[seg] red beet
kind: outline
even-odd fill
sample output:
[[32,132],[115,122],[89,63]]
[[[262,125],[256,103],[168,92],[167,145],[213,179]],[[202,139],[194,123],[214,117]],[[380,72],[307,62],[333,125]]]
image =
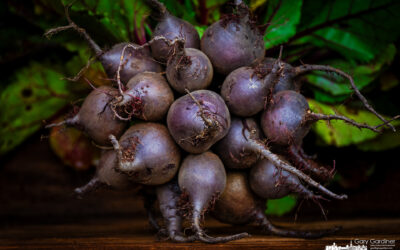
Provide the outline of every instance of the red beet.
[[[232,122],[232,128],[224,139],[225,141],[221,141],[223,146],[216,146],[217,152],[225,160],[227,167],[240,168],[248,168],[254,163],[259,156],[267,159],[282,170],[286,170],[320,191],[322,193],[336,199],[346,199],[347,195],[337,195],[326,188],[301,171],[292,166],[279,156],[271,152],[264,142],[260,138],[261,131],[256,124],[255,121],[250,118],[241,120],[235,117]],[[226,148],[223,150],[224,144]],[[239,163],[243,161],[243,165]]]
[[186,151],[190,153],[201,153],[206,151],[216,142],[226,135],[230,126],[230,114],[222,98],[215,92],[207,90],[198,90],[177,99],[171,106],[168,112],[167,119],[168,128],[172,136],[178,145],[182,147]]
[[199,50],[192,48],[185,48],[177,46],[176,53],[169,58],[166,69],[166,75],[169,82],[173,88],[181,94],[186,93],[187,90],[192,91],[203,89],[206,89],[211,83],[213,76],[213,68],[210,61],[206,55]]
[[115,116],[110,104],[113,99],[118,93],[116,89],[106,86],[102,86],[92,91],[86,98],[79,111],[75,116],[60,123],[47,125],[48,128],[65,124],[69,126],[74,126],[83,130],[96,144],[106,146],[111,144],[108,138],[109,134],[113,134],[118,138],[122,135],[127,125],[126,121],[122,121]]
[[207,28],[201,40],[201,49],[209,58],[213,65],[216,72],[226,75],[238,68],[244,66],[248,66],[256,60],[264,57],[264,46],[263,33],[259,30],[252,17],[247,6],[240,1],[236,6],[236,13],[231,15],[224,16],[218,21]]
[[[158,23],[154,30],[153,34],[153,38],[159,36],[165,37],[169,40],[179,39],[183,39],[185,42],[184,46],[187,48],[199,48],[200,39],[197,31],[194,26],[186,21],[171,15],[163,4],[156,0],[147,0],[147,2],[153,10],[153,17],[158,20]],[[166,43],[165,41],[159,40],[151,44],[151,48],[153,57],[157,60],[161,62],[166,62],[172,56],[173,52],[173,47]]]
[[163,125],[155,123],[139,123],[130,127],[122,136],[118,142],[113,135],[109,136],[118,155],[118,163],[117,170],[122,173],[127,175],[130,181],[147,185],[158,185],[166,183],[172,179],[178,170],[180,161],[180,153],[179,149],[169,134],[167,128]]
[[210,152],[206,152],[198,155],[190,155],[185,158],[181,166],[178,176],[179,188],[188,196],[190,204],[192,217],[191,219],[196,238],[201,241],[208,243],[219,243],[239,239],[249,235],[246,233],[224,237],[220,237],[214,238],[207,235],[200,226],[200,219],[203,215],[209,205],[213,203],[220,195],[224,190],[226,182],[226,173],[222,163],[218,156]]
[[276,235],[286,237],[311,238],[318,238],[338,231],[341,228],[337,227],[331,229],[316,231],[300,231],[284,229],[274,226],[267,218],[264,212],[265,210],[265,200],[258,197],[251,191],[246,173],[242,172],[229,172],[227,176],[227,180],[225,189],[221,196],[217,201],[213,212],[213,216],[222,222],[235,225],[240,224],[244,224],[255,223],[261,227],[265,232]]
[[131,78],[126,87],[128,88],[121,95],[116,97],[113,103],[116,114],[122,114],[123,117],[117,116],[121,119],[126,120],[130,120],[132,116],[147,121],[157,121],[163,119],[174,100],[174,95],[167,82],[161,74],[153,72],[143,72]]

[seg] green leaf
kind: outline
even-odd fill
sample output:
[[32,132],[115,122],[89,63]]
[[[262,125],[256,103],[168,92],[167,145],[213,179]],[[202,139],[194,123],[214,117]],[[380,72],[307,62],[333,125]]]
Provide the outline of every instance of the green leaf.
[[[136,39],[136,42],[143,43],[145,32],[145,19],[150,12],[148,7],[144,4],[142,0],[133,1],[129,0],[122,0],[117,2],[105,0],[85,0],[81,1],[73,1],[74,3],[71,8],[74,11],[86,12],[90,15],[96,16],[96,18],[107,30],[107,32],[112,34],[120,41],[130,41]],[[63,0],[63,4],[71,3],[71,0]]]
[[364,151],[383,151],[395,148],[400,146],[400,132],[396,132],[394,133],[390,131],[387,131],[381,135],[371,140],[362,143],[357,145],[357,148]]
[[35,132],[42,126],[42,121],[50,117],[69,102],[72,97],[68,88],[68,82],[62,79],[63,75],[52,69],[37,63],[33,63],[17,72],[15,80],[4,89],[0,96],[0,101],[2,105],[2,112],[0,120],[1,127],[0,130],[0,154],[3,154],[12,149],[19,144],[26,138]]
[[[386,65],[390,65],[394,59],[396,52],[396,48],[393,44],[389,44],[384,51],[372,61],[370,63],[362,65],[358,65],[354,62],[350,62],[338,59],[324,60],[322,64],[331,66],[340,69],[345,72],[349,72],[352,76],[357,87],[361,89],[374,81],[379,75],[381,71]],[[317,71],[309,72],[305,77],[306,80],[314,86],[323,91],[316,94],[316,99],[322,101],[341,101],[354,92],[350,88],[350,84],[348,80],[334,74],[329,74]],[[330,95],[331,97],[325,95]]]
[[301,13],[302,1],[300,0],[295,1],[287,0],[273,0],[268,2],[268,10],[266,15],[264,19],[264,23],[269,24],[264,37],[266,49],[270,48],[288,41],[290,38],[296,34],[296,28],[300,21]]
[[[367,129],[359,129],[340,120],[333,120],[328,123],[327,121],[318,121],[313,125],[312,130],[316,133],[318,137],[324,144],[331,145],[338,147],[342,147],[360,143],[378,137],[379,134]],[[365,110],[354,110],[342,105],[337,105],[335,106],[323,104],[315,100],[308,99],[308,102],[312,111],[316,113],[331,114],[337,114],[342,115],[354,120],[359,123],[366,123],[372,126],[378,125],[382,123],[375,115]],[[396,125],[400,124],[400,121],[395,121],[391,124]]]
[[266,214],[270,215],[274,215],[281,216],[289,212],[295,207],[297,200],[295,197],[291,196],[285,196],[285,197],[278,199],[271,199],[267,201],[267,208],[265,212]]
[[381,53],[389,43],[396,41],[400,35],[400,29],[397,28],[400,21],[400,2],[387,0],[375,1],[354,0],[356,1],[340,0],[314,1],[310,0],[304,0],[302,18],[298,29],[299,31],[291,41],[297,40],[297,43],[312,43],[320,47],[328,47],[340,53],[349,60],[353,60],[367,62],[371,60]]

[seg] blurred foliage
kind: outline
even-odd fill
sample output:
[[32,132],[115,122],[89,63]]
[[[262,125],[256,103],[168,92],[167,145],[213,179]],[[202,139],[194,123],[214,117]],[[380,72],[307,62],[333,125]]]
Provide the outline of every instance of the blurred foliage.
[[[85,81],[69,82],[63,77],[75,75],[93,55],[81,37],[70,30],[56,35],[50,41],[44,38],[43,33],[50,28],[66,25],[63,4],[73,3],[70,16],[79,25],[85,28],[97,43],[105,49],[118,42],[129,41],[142,44],[149,40],[156,21],[149,18],[150,12],[143,0],[132,1],[128,0],[113,1],[107,0],[49,0],[13,1],[0,1],[1,26],[0,53],[0,63],[2,67],[0,100],[1,104],[0,156],[10,151],[43,126],[43,120],[49,120],[72,102],[85,96],[90,89]],[[395,103],[399,97],[390,90],[398,88],[398,74],[392,63],[398,55],[400,12],[400,1],[329,0],[325,1],[299,0],[250,0],[245,1],[257,16],[260,27],[265,28],[265,43],[267,56],[277,57],[280,45],[284,45],[283,59],[295,65],[302,63],[331,65],[350,73],[354,78],[356,84],[370,99],[372,105],[388,116],[398,113]],[[300,78],[313,110],[327,114],[340,113],[361,122],[378,125],[378,119],[365,110],[357,99],[352,98],[348,82],[337,75],[320,72],[312,72]],[[400,146],[400,135],[391,133],[376,134],[369,131],[356,129],[340,121],[319,121],[313,128],[321,144],[339,147],[354,145],[363,151],[380,151]],[[193,23],[201,36],[209,24],[216,21],[230,9],[231,5],[227,0],[162,0],[171,13]],[[296,203],[295,198],[288,198],[268,201],[267,213],[278,215],[290,210]],[[99,63],[94,63],[84,75],[94,85],[110,84]]]
[[268,215],[273,215],[280,216],[286,213],[291,211],[296,205],[297,201],[296,197],[290,196],[291,195],[278,199],[272,199],[267,201],[266,208],[267,206],[265,213]]

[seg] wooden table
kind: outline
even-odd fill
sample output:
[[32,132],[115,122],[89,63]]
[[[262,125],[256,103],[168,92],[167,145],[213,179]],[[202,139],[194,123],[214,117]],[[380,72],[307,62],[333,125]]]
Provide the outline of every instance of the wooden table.
[[[212,235],[224,235],[246,231],[250,233],[253,237],[223,244],[211,245],[200,243],[190,243],[186,244],[169,242],[168,240],[157,239],[154,232],[150,229],[145,218],[101,218],[86,220],[75,220],[59,223],[41,224],[37,221],[24,224],[12,224],[0,226],[0,249],[9,248],[38,249],[111,249],[197,249],[206,248],[213,249],[217,248],[242,249],[325,249],[326,244],[331,246],[334,242],[339,245],[344,246],[354,239],[375,239],[400,240],[400,223],[400,219],[369,219],[335,220],[324,222],[297,223],[279,222],[278,225],[300,229],[317,229],[326,228],[336,225],[343,225],[343,230],[334,235],[320,239],[310,240],[277,237],[263,234],[257,228],[249,226],[245,227],[233,227],[210,220],[206,222],[208,233]],[[400,241],[396,242],[396,248],[400,249]]]

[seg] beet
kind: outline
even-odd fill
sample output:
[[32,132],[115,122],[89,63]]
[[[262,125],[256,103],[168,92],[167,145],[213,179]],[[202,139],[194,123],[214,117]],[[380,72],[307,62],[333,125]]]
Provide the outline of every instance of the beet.
[[221,95],[225,101],[231,113],[243,117],[249,117],[254,115],[263,110],[267,99],[268,91],[269,87],[266,83],[264,76],[257,75],[253,68],[249,67],[241,67],[231,72],[227,77],[226,77],[221,89]]
[[220,237],[214,238],[207,235],[200,226],[200,219],[204,214],[207,209],[220,195],[224,190],[226,182],[226,173],[222,163],[218,156],[208,151],[198,155],[189,155],[184,160],[179,171],[178,178],[179,186],[183,193],[188,196],[191,208],[192,224],[195,235],[198,240],[208,243],[220,243],[238,239],[249,236],[247,233],[238,234],[225,237]]
[[255,223],[261,227],[265,232],[279,236],[305,238],[318,238],[338,231],[341,228],[337,227],[331,229],[316,231],[298,231],[279,228],[273,225],[267,218],[264,212],[265,210],[265,200],[258,197],[251,191],[246,173],[242,172],[228,172],[227,177],[226,187],[220,198],[216,202],[213,212],[213,216],[220,221],[226,223],[235,225]]
[[[228,135],[223,139],[227,141],[221,141],[222,146],[216,145],[217,154],[220,154],[227,164],[227,167],[240,168],[248,168],[256,161],[259,156],[267,159],[273,163],[276,166],[291,173],[307,183],[317,189],[322,193],[336,199],[346,199],[347,195],[338,195],[330,191],[307,175],[289,164],[279,156],[271,152],[264,142],[260,139],[261,132],[255,121],[251,118],[243,119],[233,118],[232,123],[233,129],[229,131]],[[226,148],[224,152],[223,148],[224,144]],[[240,164],[241,161],[245,164]],[[235,164],[228,165],[232,163]]]
[[161,213],[164,219],[166,228],[166,236],[170,239],[175,242],[190,242],[195,240],[195,236],[187,237],[182,233],[182,223],[183,219],[179,210],[178,204],[180,200],[181,191],[176,180],[172,180],[172,181],[163,185],[157,187],[157,197],[159,204]]
[[118,161],[116,153],[113,150],[103,151],[102,153],[99,164],[97,167],[95,176],[84,186],[79,188],[75,188],[75,192],[80,198],[84,195],[102,186],[107,186],[116,189],[121,189],[134,188],[135,184],[129,182],[128,178],[124,175],[115,171],[114,169],[117,165]]
[[263,32],[260,31],[254,21],[247,6],[240,1],[236,6],[236,13],[230,15],[224,16],[218,21],[207,28],[201,40],[201,49],[208,57],[212,63],[216,72],[226,75],[238,68],[244,66],[248,66],[256,60],[264,57],[264,47]]
[[256,140],[262,139],[262,134],[260,129],[257,123],[254,119],[250,118],[246,118],[242,120],[238,118],[233,117],[231,121],[231,125],[228,133],[225,137],[215,144],[213,149],[218,155],[224,163],[225,167],[229,168],[238,169],[249,168],[257,162],[260,157],[258,153],[249,145],[247,138],[252,138]]
[[[121,69],[120,74],[121,81],[126,84],[133,77],[142,72],[162,72],[163,70],[160,64],[159,64],[151,57],[149,52],[147,49],[143,48],[136,50],[129,47],[125,50],[125,55],[123,60]],[[105,52],[99,52],[101,53],[99,58],[108,76],[113,79],[116,79],[117,72],[121,57],[122,51],[129,43],[120,43],[115,45],[109,50]],[[138,47],[140,46],[135,44],[131,43],[129,44],[134,47]]]
[[[389,123],[397,118],[398,120],[399,115],[389,121],[388,121],[371,107],[367,100],[361,93],[355,84],[353,78],[348,74],[338,69],[329,66],[319,65],[312,65],[304,64],[297,67],[293,67],[289,64],[281,61],[281,52],[278,59],[268,58],[258,60],[254,63],[253,67],[255,67],[260,74],[266,74],[271,76],[272,81],[268,82],[267,84],[274,87],[274,93],[278,93],[279,91],[290,90],[299,90],[299,86],[296,82],[296,78],[305,73],[312,71],[322,71],[336,74],[346,79],[350,82],[351,88],[364,105],[366,109],[375,115],[384,122],[381,126],[386,125],[390,127],[395,132],[395,128]],[[274,67],[279,66],[279,70],[274,73]],[[282,52],[282,46],[281,49]]]
[[251,188],[257,195],[263,198],[268,199],[277,199],[282,198],[290,194],[295,193],[300,195],[301,197],[311,199],[317,199],[320,197],[315,195],[302,184],[298,178],[298,177],[289,172],[278,168],[272,163],[268,159],[263,159],[255,164],[251,169],[249,176],[249,180]]
[[369,129],[376,132],[380,132],[376,128],[365,124],[360,124],[346,117],[338,115],[328,115],[312,113],[309,108],[308,102],[302,94],[290,90],[282,91],[273,96],[273,100],[270,104],[267,110],[263,112],[261,120],[261,126],[268,139],[274,143],[288,148],[288,152],[294,160],[308,171],[312,172],[319,177],[323,179],[329,179],[332,177],[333,171],[329,171],[307,160],[300,154],[300,150],[303,138],[306,136],[310,129],[312,124],[319,120],[342,120],[356,127]]
[[181,97],[172,104],[168,112],[167,119],[168,128],[176,143],[186,151],[190,153],[201,153],[206,151],[216,142],[226,135],[230,126],[230,116],[229,111],[221,97],[215,92],[207,90],[198,90]]
[[[147,0],[147,2],[153,10],[152,16],[159,21],[155,28],[153,34],[153,38],[159,36],[164,37],[171,41],[175,39],[183,39],[185,42],[185,48],[199,48],[200,39],[197,31],[194,26],[186,21],[171,15],[163,4],[156,0]],[[165,41],[159,40],[151,44],[151,48],[153,57],[160,62],[166,62],[170,58],[173,53],[173,47],[166,43]]]
[[[280,61],[278,62],[281,64],[279,67],[280,71],[279,73],[279,77],[274,87],[273,94],[285,90],[291,90],[298,91],[300,86],[296,82],[296,78],[295,80],[296,75],[294,69],[290,64]],[[273,58],[267,57],[260,60],[258,60],[252,67],[256,69],[256,71],[260,74],[268,75],[272,72],[275,65],[278,61]],[[268,85],[272,85],[270,81]]]
[[158,185],[163,184],[171,180],[175,175],[178,170],[180,161],[180,153],[179,149],[169,134],[167,128],[163,125],[155,123],[139,123],[130,127],[121,137],[119,141],[111,134],[110,139],[118,155],[118,163],[117,170],[122,173],[127,175],[130,181],[147,185]]
[[174,95],[167,82],[161,74],[153,72],[143,72],[131,78],[127,85],[127,89],[122,92],[122,96],[116,96],[114,103],[116,114],[123,114],[124,118],[119,115],[119,119],[130,120],[132,116],[147,121],[157,121],[163,119],[174,100]]
[[294,144],[297,145],[301,145],[302,140],[309,131],[313,123],[319,120],[342,120],[354,126],[369,129],[376,132],[380,132],[376,128],[363,124],[357,123],[346,117],[338,115],[330,115],[316,114],[311,112],[307,101],[304,96],[294,91],[286,90],[288,91],[282,91],[274,95],[273,100],[266,111],[263,112],[261,122],[261,126],[268,139],[280,145],[286,146]]
[[108,77],[115,80],[119,65],[122,52],[128,44],[132,47],[126,49],[127,55],[123,58],[120,74],[121,81],[126,84],[132,77],[139,73],[147,71],[156,72],[161,72],[162,68],[150,55],[148,50],[143,48],[139,49],[132,49],[135,47],[139,47],[139,45],[132,43],[121,43],[114,45],[109,51],[103,51],[100,47],[90,36],[86,31],[86,30],[80,27],[71,20],[68,7],[66,7],[64,12],[69,23],[69,25],[48,30],[45,34],[48,38],[54,34],[67,29],[72,29],[84,37],[90,47],[101,62]]
[[211,83],[213,76],[213,68],[211,62],[205,54],[199,50],[192,48],[178,48],[175,54],[170,57],[167,64],[166,70],[166,74],[167,78],[173,89],[182,94],[187,92],[187,90],[192,91],[203,89],[206,89]]
[[102,86],[93,90],[86,98],[79,111],[74,117],[67,119],[63,122],[46,126],[48,128],[61,125],[74,126],[83,130],[96,144],[104,146],[111,145],[108,136],[113,133],[118,138],[122,135],[127,125],[127,123],[116,118],[110,104],[114,97],[119,92],[115,89],[107,86]]

